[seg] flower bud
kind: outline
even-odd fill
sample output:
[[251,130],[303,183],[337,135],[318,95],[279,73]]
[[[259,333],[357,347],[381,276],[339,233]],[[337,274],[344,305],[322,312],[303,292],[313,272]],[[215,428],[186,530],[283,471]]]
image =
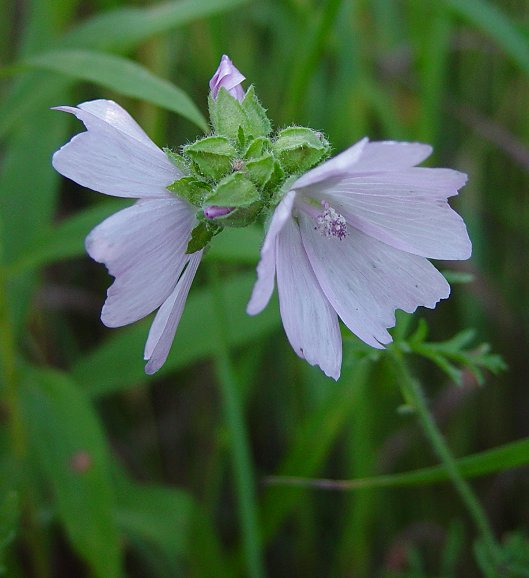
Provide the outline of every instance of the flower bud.
[[242,81],[246,79],[233,64],[231,60],[227,55],[223,55],[217,70],[209,83],[212,98],[216,100],[220,88],[225,88],[232,97],[239,101],[242,101],[244,97],[244,92],[241,85]]
[[220,206],[212,205],[205,208],[203,212],[205,217],[208,219],[213,219],[225,216],[234,210],[234,207],[226,207]]
[[234,172],[223,179],[217,184],[212,193],[207,199],[208,205],[212,205],[232,208],[236,207],[247,206],[259,200],[260,196],[258,191],[253,183],[240,172]]
[[232,162],[237,154],[236,150],[226,137],[220,136],[208,136],[184,147],[183,150],[184,156],[189,158],[201,175],[217,180],[221,178],[232,170]]
[[219,217],[214,221],[217,226],[238,228],[245,227],[255,222],[255,221],[263,209],[263,204],[261,201],[257,201],[246,207],[237,207],[225,216]]
[[305,127],[297,127],[293,126],[280,131],[272,145],[274,153],[278,156],[283,168],[287,174],[301,174],[326,159],[330,151],[330,146],[328,142],[321,133]]

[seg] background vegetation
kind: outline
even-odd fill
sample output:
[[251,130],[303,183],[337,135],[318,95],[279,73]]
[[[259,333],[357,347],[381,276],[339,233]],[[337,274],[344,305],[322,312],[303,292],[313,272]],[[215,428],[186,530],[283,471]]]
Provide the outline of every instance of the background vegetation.
[[[523,0],[186,0],[158,3],[107,0],[0,1],[1,110],[0,237],[0,361],[1,365],[0,552],[4,575],[10,578],[229,577],[421,577],[529,576],[529,550],[525,538],[529,516],[528,272],[529,228],[529,4]],[[82,127],[77,121],[48,107],[110,97],[128,109],[159,145],[180,146],[204,130],[208,84],[222,53],[228,53],[255,88],[277,126],[300,123],[325,131],[338,151],[366,135],[374,139],[420,140],[435,145],[431,164],[468,171],[470,182],[453,204],[468,223],[475,250],[470,262],[440,264],[454,282],[452,298],[433,311],[399,318],[395,349],[424,386],[431,409],[468,478],[487,512],[501,547],[501,569],[492,570],[485,561],[479,534],[420,430],[398,387],[403,376],[389,354],[373,352],[350,335],[345,337],[343,377],[336,383],[294,356],[282,330],[276,301],[256,319],[245,316],[262,234],[258,227],[219,236],[195,282],[169,360],[156,377],[145,377],[141,355],[150,320],[116,331],[103,327],[98,318],[110,277],[84,254],[83,238],[96,223],[126,204],[80,188],[51,170],[50,155]],[[359,480],[351,483],[307,482],[315,478]],[[294,476],[302,480],[271,480],[270,476]],[[485,341],[506,361],[489,353]]]

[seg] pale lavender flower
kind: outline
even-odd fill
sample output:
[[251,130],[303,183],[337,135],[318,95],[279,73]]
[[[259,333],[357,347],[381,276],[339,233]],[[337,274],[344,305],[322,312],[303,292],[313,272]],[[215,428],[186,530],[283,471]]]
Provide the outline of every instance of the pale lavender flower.
[[73,114],[85,124],[87,131],[77,135],[53,155],[53,165],[58,172],[81,185],[107,195],[138,199],[136,203],[106,219],[89,234],[86,240],[86,250],[94,260],[105,264],[115,280],[108,291],[101,318],[106,327],[117,327],[133,323],[158,309],[150,330],[145,349],[146,373],[151,374],[157,371],[165,362],[181,317],[187,296],[202,255],[202,250],[189,255],[186,251],[191,232],[196,222],[194,208],[185,201],[172,195],[166,188],[182,175],[125,110],[111,100],[96,100],[83,103],[76,107],[62,106],[55,109]]
[[363,341],[376,348],[382,348],[393,340],[387,329],[395,325],[395,309],[412,312],[420,305],[433,308],[439,300],[449,297],[449,283],[426,258],[454,260],[467,259],[471,253],[471,245],[463,219],[447,204],[447,198],[456,194],[466,181],[466,175],[450,169],[415,167],[431,154],[431,146],[416,143],[370,142],[364,139],[334,158],[311,170],[296,180],[275,210],[262,248],[257,280],[248,307],[248,313],[257,314],[267,305],[273,291],[276,275],[281,316],[288,339],[297,354],[335,379],[340,375],[342,348],[338,318]]
[[245,80],[245,76],[234,66],[232,61],[227,55],[223,55],[219,65],[214,75],[211,79],[209,83],[212,98],[216,100],[219,90],[224,87],[231,95],[239,101],[242,101],[245,95],[243,88],[241,87],[241,83]]

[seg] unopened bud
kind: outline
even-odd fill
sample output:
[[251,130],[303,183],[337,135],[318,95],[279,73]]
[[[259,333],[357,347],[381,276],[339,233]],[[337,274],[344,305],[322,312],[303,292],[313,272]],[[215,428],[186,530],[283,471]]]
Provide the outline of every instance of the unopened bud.
[[203,212],[205,217],[209,219],[213,219],[224,216],[228,214],[233,211],[234,207],[225,207],[212,205],[205,208]]
[[272,146],[274,151],[278,156],[284,170],[289,174],[299,174],[306,171],[325,159],[328,155],[330,151],[330,145],[321,133],[305,127],[288,127],[278,133],[277,138]]
[[244,91],[241,85],[245,78],[233,64],[231,60],[227,55],[223,55],[219,65],[214,75],[211,79],[209,84],[212,98],[216,99],[221,88],[225,88],[231,96],[241,102],[244,97]]

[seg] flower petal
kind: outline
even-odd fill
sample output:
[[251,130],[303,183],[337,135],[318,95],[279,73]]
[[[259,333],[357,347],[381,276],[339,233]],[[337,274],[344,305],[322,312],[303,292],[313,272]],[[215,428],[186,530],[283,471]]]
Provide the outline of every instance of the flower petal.
[[453,260],[469,258],[471,251],[471,243],[463,220],[446,202],[447,197],[457,194],[457,190],[466,182],[466,175],[447,169],[412,168],[402,172],[394,172],[368,176],[344,178],[330,185],[327,192],[315,193],[314,197],[326,200],[357,229],[398,249],[429,258]]
[[[159,151],[159,149],[127,111],[112,100],[99,99],[97,100],[89,101],[79,104],[78,108],[88,112],[102,120],[123,133],[137,140],[155,151]],[[90,122],[89,116],[87,118],[85,124]]]
[[258,265],[257,270],[258,278],[255,285],[249,302],[247,308],[247,313],[251,315],[257,314],[265,308],[273,292],[276,263],[275,251],[276,239],[281,230],[290,218],[296,195],[295,191],[290,191],[277,206],[272,217],[261,252],[261,259]]
[[106,265],[110,274],[117,278],[107,292],[107,299],[102,311],[101,318],[104,324],[110,327],[117,327],[131,323],[147,315],[159,306],[173,290],[181,270],[185,263],[184,256],[194,219],[194,213],[185,202],[177,199],[159,199],[147,201],[142,201],[109,217],[94,229],[86,238],[86,250],[93,259]]
[[167,198],[172,196],[165,188],[183,175],[154,144],[126,112],[115,104],[106,106],[99,101],[94,103],[83,103],[81,108],[63,106],[57,109],[74,115],[85,124],[87,131],[77,135],[53,155],[52,164],[57,171],[81,185],[102,193],[118,197],[135,198]]
[[283,228],[277,241],[277,281],[281,316],[288,339],[296,353],[311,364],[320,366],[326,375],[338,379],[340,374],[342,347],[338,318],[321,289],[312,269],[303,246],[298,226],[291,218]]
[[439,300],[448,297],[450,288],[443,276],[424,258],[397,250],[352,228],[344,240],[323,238],[315,229],[309,217],[300,215],[300,224],[304,246],[319,283],[329,301],[348,328],[361,339],[377,349],[393,340],[387,330],[395,324],[394,309],[401,309],[411,313],[420,305],[433,308]]
[[326,180],[339,178],[344,176],[355,167],[365,147],[368,143],[368,139],[365,138],[360,141],[339,154],[307,172],[294,182],[290,189],[299,189],[313,185]]
[[414,143],[390,141],[370,142],[365,138],[339,154],[307,172],[294,182],[291,189],[298,189],[316,184],[326,180],[344,177],[348,175],[353,176],[358,173],[386,172],[405,169],[416,165],[421,162],[431,154],[432,150],[431,146],[420,143]]
[[245,80],[245,76],[236,68],[231,60],[227,55],[223,55],[219,65],[214,75],[211,79],[209,83],[212,98],[216,100],[220,88],[224,88],[235,98],[239,101],[243,100],[245,94],[241,84]]
[[430,145],[413,142],[380,141],[378,142],[369,142],[364,146],[358,159],[352,168],[354,172],[391,171],[412,167],[418,164],[432,154],[432,148]]
[[145,347],[144,359],[148,361],[145,368],[145,372],[150,375],[159,370],[166,360],[182,315],[188,294],[202,256],[202,251],[198,251],[187,258],[188,262],[186,267],[174,289],[158,311],[151,327]]

